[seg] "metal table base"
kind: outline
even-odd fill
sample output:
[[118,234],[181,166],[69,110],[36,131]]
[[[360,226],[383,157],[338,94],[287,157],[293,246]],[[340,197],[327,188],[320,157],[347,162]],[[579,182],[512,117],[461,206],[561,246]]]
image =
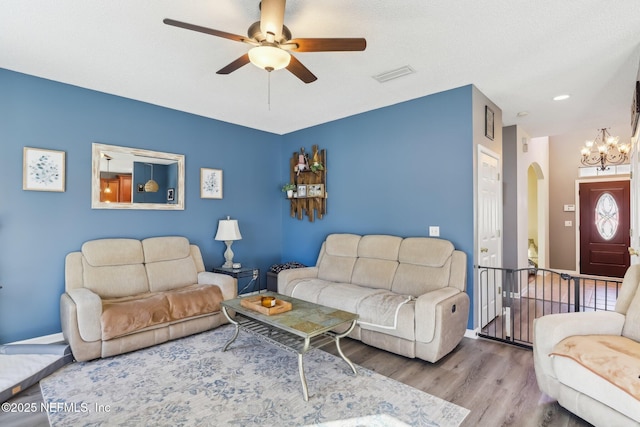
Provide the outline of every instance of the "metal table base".
[[346,356],[343,352],[340,346],[340,339],[346,337],[354,328],[357,320],[353,320],[345,332],[339,334],[332,331],[323,332],[319,335],[312,337],[302,337],[279,328],[273,325],[269,325],[260,321],[246,316],[240,313],[236,313],[235,319],[227,312],[227,307],[223,306],[222,310],[227,319],[235,326],[235,331],[233,337],[223,346],[223,351],[226,351],[239,335],[240,330],[248,332],[262,339],[287,351],[296,353],[298,358],[298,366],[299,374],[302,385],[303,397],[306,402],[309,398],[307,382],[304,370],[303,359],[304,354],[313,349],[321,347],[335,341],[336,348],[340,356],[350,367],[355,375],[357,375],[357,371],[354,365]]

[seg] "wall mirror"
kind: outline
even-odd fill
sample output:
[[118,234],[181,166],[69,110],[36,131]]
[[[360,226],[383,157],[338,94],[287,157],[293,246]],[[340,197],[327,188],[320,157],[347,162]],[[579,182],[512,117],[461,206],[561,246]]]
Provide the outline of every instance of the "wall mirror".
[[125,147],[93,143],[92,148],[92,209],[137,209],[160,210],[184,210],[184,180],[185,162],[184,155],[161,152]]

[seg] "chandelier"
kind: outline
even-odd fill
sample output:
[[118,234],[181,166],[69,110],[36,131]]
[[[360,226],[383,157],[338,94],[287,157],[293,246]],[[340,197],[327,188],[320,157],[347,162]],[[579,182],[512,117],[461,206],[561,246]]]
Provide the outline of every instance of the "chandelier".
[[608,165],[618,165],[627,161],[630,148],[628,144],[618,144],[620,138],[611,136],[605,127],[598,130],[597,137],[593,140],[589,140],[585,142],[585,147],[582,148],[581,153],[582,154],[581,163],[587,166],[599,166],[599,170],[605,171]]

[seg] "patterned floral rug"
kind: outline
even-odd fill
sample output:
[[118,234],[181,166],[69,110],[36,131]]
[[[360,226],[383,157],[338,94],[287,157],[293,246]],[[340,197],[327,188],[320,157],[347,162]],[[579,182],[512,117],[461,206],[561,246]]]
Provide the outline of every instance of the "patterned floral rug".
[[310,396],[308,403],[303,400],[296,355],[242,332],[226,352],[220,351],[235,329],[227,325],[211,331],[119,356],[87,362],[69,364],[40,382],[45,404],[49,405],[49,420],[52,426],[88,425],[95,426],[119,425],[130,426],[148,425],[161,426],[298,426],[320,424],[339,426],[338,420],[344,420],[344,425],[352,425],[353,419],[382,415],[379,419],[394,420],[394,425],[458,427],[470,411],[359,366],[357,377],[343,360],[321,350],[314,350],[303,356]]

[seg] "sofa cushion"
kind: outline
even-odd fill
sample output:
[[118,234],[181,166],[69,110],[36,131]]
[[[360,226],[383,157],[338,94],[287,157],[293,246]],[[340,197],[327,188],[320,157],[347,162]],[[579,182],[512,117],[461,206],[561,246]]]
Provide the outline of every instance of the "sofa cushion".
[[148,292],[149,288],[143,263],[144,259],[142,246],[139,240],[131,239],[100,239],[87,242],[82,245],[82,279],[84,286],[104,298],[117,298],[135,294]]
[[333,234],[328,236],[324,244],[324,252],[321,256],[318,267],[318,278],[325,280],[337,282],[350,282],[357,255],[358,246],[361,236],[350,234]]
[[398,325],[398,317],[401,307],[414,299],[409,296],[396,294],[388,291],[369,295],[360,300],[357,309],[357,314],[359,314],[359,323],[361,326],[364,324],[390,330],[396,329]]
[[164,237],[155,237],[144,239],[141,243],[143,250],[145,263],[149,263],[172,260],[185,258],[191,255],[190,243],[185,237],[177,236],[166,236]]
[[362,236],[358,244],[357,256],[363,258],[372,258],[386,260],[397,261],[399,253],[400,246],[403,240],[401,237],[388,235],[365,235],[367,236]]
[[[638,376],[640,348],[640,344],[626,338],[617,336],[591,335],[589,336],[572,336],[562,341],[555,346],[551,355],[553,368],[559,382],[608,406],[630,418],[640,422],[640,407],[637,397],[632,396],[638,393]],[[614,383],[622,382],[627,384],[624,388]],[[615,359],[619,363],[612,363]]]
[[626,311],[626,315],[625,322],[622,332],[623,336],[631,339],[636,341],[640,341],[640,292],[636,291],[636,292],[628,307]]
[[149,288],[144,264],[133,264],[95,267],[89,264],[85,258],[83,258],[83,279],[84,287],[96,293],[102,298],[116,298],[148,292]]
[[357,253],[358,257],[355,263],[351,279],[351,283],[376,288],[390,290],[398,264],[398,253],[402,238],[396,236],[380,235],[368,235],[361,238],[358,245]]
[[640,371],[640,343],[621,336],[595,335],[586,335],[584,336],[571,336],[559,342],[553,349],[552,355],[567,357],[572,359],[594,373],[623,390],[640,401],[640,382],[638,378]]
[[448,286],[450,274],[451,259],[454,249],[453,244],[445,239],[421,238],[407,238],[403,240],[399,252],[399,265],[394,278],[391,290],[397,293],[411,295],[416,297],[425,293]]
[[194,285],[166,292],[151,293],[114,299],[106,299],[102,301],[101,327],[102,331],[102,340],[108,340],[130,334],[148,328],[175,321],[221,311],[222,292],[218,286],[210,285]]
[[413,264],[436,268],[443,267],[448,261],[455,248],[451,242],[443,239],[419,237],[410,237],[403,240],[400,246],[398,260],[403,263]]
[[351,282],[354,284],[381,289],[390,290],[398,265],[397,261],[366,258],[358,258],[355,263]]
[[166,291],[196,284],[198,280],[198,275],[193,257],[189,256],[185,258],[167,261],[154,262],[145,264],[149,283],[149,290],[155,292]]
[[102,334],[102,339],[107,340],[115,338],[143,329],[170,321],[169,304],[165,295],[161,294],[146,294],[121,299],[103,300],[103,306],[101,318]]
[[88,264],[95,267],[124,265],[135,264],[143,264],[144,258],[141,242],[135,239],[128,239],[120,238],[118,239],[102,239],[85,242],[81,247],[81,251]]
[[169,306],[169,312],[172,320],[178,320],[210,313],[219,312],[221,309],[221,302],[223,299],[222,293],[219,287],[214,285],[193,285],[165,293]]
[[185,237],[175,236],[166,236],[164,237],[155,237],[142,240],[142,245],[146,266],[149,284],[149,290],[152,292],[161,292],[195,284],[197,281],[198,270],[191,254],[191,249],[189,241]]

